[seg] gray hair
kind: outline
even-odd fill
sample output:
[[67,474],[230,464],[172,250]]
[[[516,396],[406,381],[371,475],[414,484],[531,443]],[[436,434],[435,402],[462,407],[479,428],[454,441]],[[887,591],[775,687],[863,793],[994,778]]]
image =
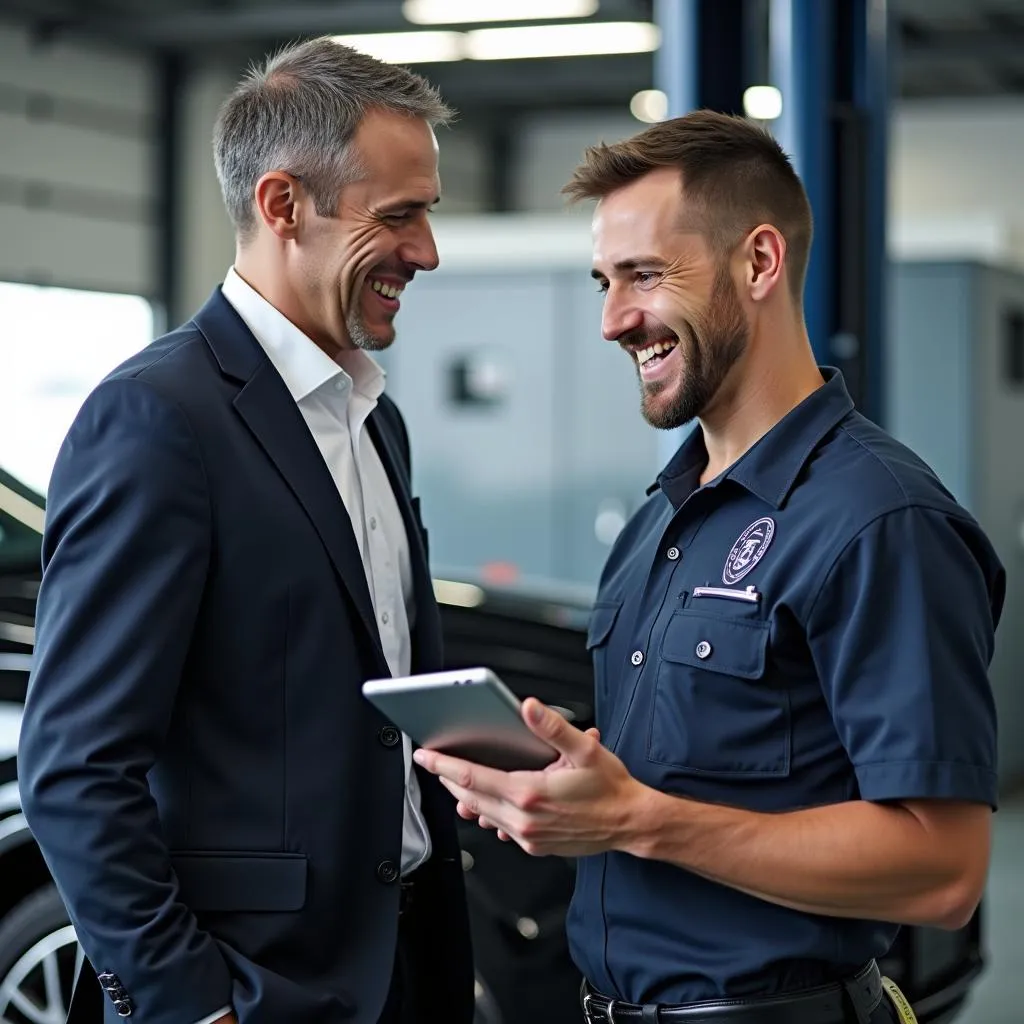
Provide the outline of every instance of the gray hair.
[[283,48],[259,67],[253,66],[220,108],[213,139],[216,170],[227,210],[241,242],[250,239],[255,230],[254,189],[262,174],[281,169],[301,178],[320,216],[335,216],[340,188],[362,175],[357,156],[350,151],[353,137],[367,110],[378,109],[423,119],[433,127],[446,124],[456,115],[427,81],[403,67],[390,65],[323,36]]

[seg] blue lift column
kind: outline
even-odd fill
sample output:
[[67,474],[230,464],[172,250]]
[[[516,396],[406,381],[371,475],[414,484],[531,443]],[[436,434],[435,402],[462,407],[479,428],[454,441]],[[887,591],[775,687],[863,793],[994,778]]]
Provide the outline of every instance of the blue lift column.
[[[708,108],[740,115],[743,111],[743,92],[749,83],[749,68],[755,57],[751,52],[751,34],[748,29],[747,0],[654,0],[654,15],[662,36],[661,45],[655,56],[655,86],[668,96],[668,117],[680,116],[694,109]],[[665,464],[691,429],[692,425],[663,433],[659,445],[660,464]]]
[[885,312],[888,103],[888,0],[770,0],[771,78],[782,93],[782,115],[772,126],[777,138],[793,159],[810,197],[815,219],[815,234],[805,296],[805,310],[811,341],[819,362],[840,367],[859,410],[877,422],[882,421]]
[[[667,94],[669,117],[703,107],[740,114],[745,87],[769,82],[780,88],[783,98],[782,116],[769,126],[792,157],[810,197],[815,218],[815,234],[805,300],[810,336],[818,361],[840,367],[859,409],[877,422],[882,422],[886,267],[887,156],[889,75],[888,0],[655,0],[654,13],[663,38],[655,59],[656,86]],[[686,428],[665,435],[661,453],[667,458],[685,436]],[[758,30],[766,12],[768,24],[767,42]]]

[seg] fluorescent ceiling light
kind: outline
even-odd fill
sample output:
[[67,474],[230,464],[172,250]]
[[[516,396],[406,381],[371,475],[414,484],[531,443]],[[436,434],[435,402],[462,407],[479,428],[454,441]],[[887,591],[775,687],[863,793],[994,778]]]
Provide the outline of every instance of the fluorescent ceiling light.
[[744,110],[748,117],[758,120],[775,120],[782,114],[782,94],[778,88],[771,86],[753,86],[745,90],[743,98]]
[[467,55],[472,59],[485,60],[516,59],[649,52],[657,49],[660,43],[660,30],[655,24],[640,22],[585,22],[572,24],[484,29],[473,30],[467,33]]
[[456,31],[411,31],[405,32],[334,36],[334,41],[376,58],[387,63],[399,64],[441,62],[460,60],[464,57],[464,34]]
[[655,24],[640,22],[581,22],[570,24],[479,29],[466,32],[450,31],[421,31],[335,36],[336,41],[389,63],[404,64],[449,61],[464,59],[487,60],[545,58],[651,52],[660,46],[660,30]]
[[660,90],[650,89],[637,92],[630,101],[630,110],[634,117],[641,121],[649,123],[659,122],[667,116],[668,108],[668,98],[666,93]]
[[598,10],[598,0],[491,0],[404,0],[403,15],[409,21],[415,24],[455,24],[500,21],[588,18]]

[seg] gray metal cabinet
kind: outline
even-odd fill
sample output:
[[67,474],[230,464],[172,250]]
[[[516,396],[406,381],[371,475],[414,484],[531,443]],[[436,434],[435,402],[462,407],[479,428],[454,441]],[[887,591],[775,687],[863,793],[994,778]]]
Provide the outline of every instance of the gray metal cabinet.
[[1007,596],[991,674],[1000,720],[1000,774],[1004,787],[1024,778],[1024,384],[1024,274],[965,262],[905,262],[893,265],[890,281],[890,317],[887,344],[887,428],[924,458],[963,505],[968,508],[986,530],[1008,571]]
[[636,371],[616,344],[603,341],[600,332],[601,300],[583,262],[578,270],[460,270],[422,276],[407,290],[397,322],[398,341],[381,359],[388,372],[388,389],[404,413],[412,435],[414,480],[422,499],[435,570],[474,575],[497,563],[512,566],[519,575],[595,584],[617,528],[640,503],[658,468],[658,434],[641,419]]

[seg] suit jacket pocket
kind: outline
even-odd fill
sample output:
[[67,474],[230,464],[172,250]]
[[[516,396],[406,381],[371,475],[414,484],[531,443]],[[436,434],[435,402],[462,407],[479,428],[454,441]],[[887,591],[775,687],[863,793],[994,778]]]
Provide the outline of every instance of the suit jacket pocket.
[[172,854],[172,864],[180,884],[182,902],[195,912],[293,912],[303,909],[306,900],[307,860],[305,854],[204,851],[180,851]]

